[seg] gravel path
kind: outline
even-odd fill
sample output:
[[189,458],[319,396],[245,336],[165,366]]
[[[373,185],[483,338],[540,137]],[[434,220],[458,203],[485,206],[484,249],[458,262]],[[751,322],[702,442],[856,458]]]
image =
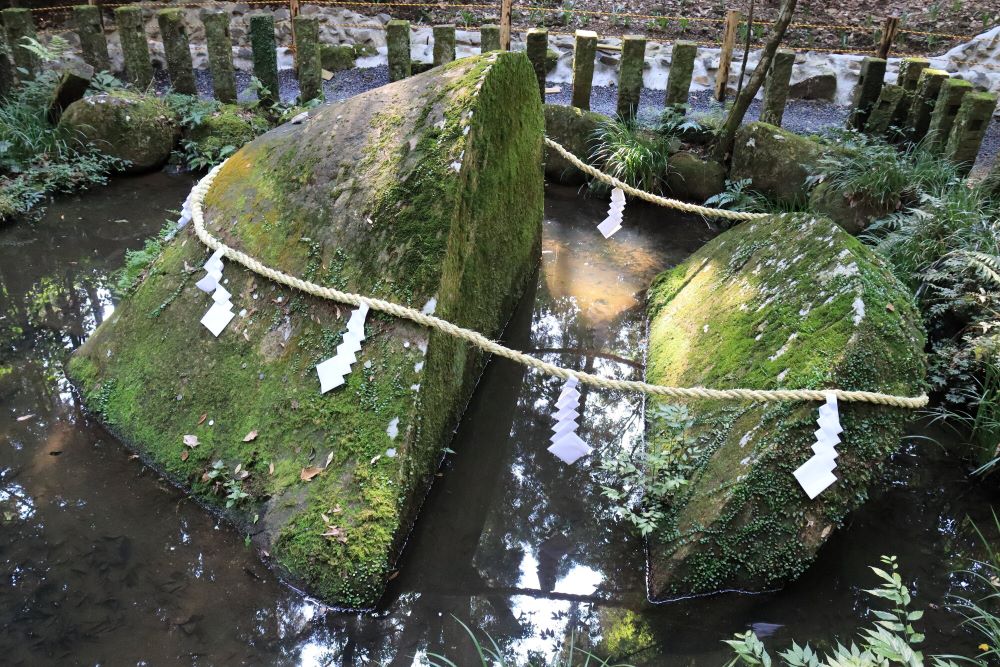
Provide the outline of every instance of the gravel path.
[[[850,108],[823,101],[789,100],[784,113],[782,126],[792,131],[805,134],[818,132],[828,127],[843,127]],[[326,101],[342,100],[388,83],[388,69],[386,65],[372,68],[354,69],[336,73],[330,81],[323,82]],[[1000,148],[1000,121],[995,116],[988,129],[973,173],[982,173],[992,165]],[[614,114],[617,101],[617,89],[613,86],[596,86],[592,89],[591,106],[594,111],[610,115]],[[643,117],[655,117],[662,107],[663,91],[644,88],[641,93],[639,114]],[[279,72],[282,101],[292,103],[298,95],[298,86],[293,70],[286,69]],[[718,109],[719,105],[711,98],[711,91],[706,90],[693,93],[690,100],[692,111],[703,112]],[[240,101],[249,101],[255,98],[250,86],[250,73],[240,71],[236,74]],[[551,83],[549,87],[560,87],[560,92],[547,95],[547,103],[570,104],[572,85]],[[196,82],[201,96],[212,97],[211,76],[206,70],[196,70]],[[757,120],[761,105],[756,99],[751,105],[746,117],[747,121]],[[163,92],[167,87],[166,73],[161,71],[157,73],[157,89]]]

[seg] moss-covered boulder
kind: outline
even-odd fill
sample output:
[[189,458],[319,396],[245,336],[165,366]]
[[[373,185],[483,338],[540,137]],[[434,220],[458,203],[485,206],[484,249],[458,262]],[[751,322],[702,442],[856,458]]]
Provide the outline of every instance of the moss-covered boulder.
[[[923,335],[912,297],[874,253],[826,218],[803,214],[784,214],[742,224],[716,238],[679,266],[658,276],[649,291],[650,330],[647,381],[659,384],[685,386],[870,390],[903,395],[921,394],[924,372]],[[651,538],[650,589],[656,597],[729,589],[758,590],[776,587],[802,573],[835,527],[866,498],[885,458],[898,447],[902,426],[913,412],[865,403],[840,403],[841,438],[835,484],[810,501],[793,476],[793,471],[812,456],[818,404],[809,402],[757,403],[700,400],[687,403],[695,422],[689,431],[693,460],[687,481]],[[674,446],[659,399],[647,402],[647,447],[656,452]]]
[[338,45],[322,44],[320,48],[321,50],[321,60],[322,68],[331,72],[337,72],[352,69],[355,65],[355,60],[357,56],[357,51],[353,45]]
[[227,104],[221,106],[218,111],[204,118],[197,126],[190,130],[188,139],[197,144],[197,153],[205,155],[224,155],[243,146],[268,130],[270,126],[268,120],[253,108]]
[[842,189],[835,187],[828,183],[821,183],[812,192],[809,199],[809,205],[810,209],[831,219],[849,233],[856,235],[861,233],[873,222],[888,215],[895,207],[892,202],[881,202],[873,201],[865,197],[851,196]]
[[[588,161],[595,131],[602,121],[607,120],[607,116],[573,107],[564,105],[544,104],[545,134],[584,161]],[[549,180],[567,185],[579,185],[586,181],[584,174],[553,150],[545,149],[545,175]]]
[[749,179],[754,190],[784,203],[804,202],[809,197],[807,179],[816,170],[823,151],[817,142],[769,124],[760,122],[755,122],[742,126],[737,132],[733,152],[730,179],[735,181]]
[[[483,355],[458,339],[374,312],[369,315],[363,345],[345,385],[322,395],[314,367],[340,345],[351,308],[280,287],[227,261],[224,274],[237,316],[216,340],[199,322],[212,300],[194,286],[209,252],[187,228],[170,243],[136,289],[73,357],[69,370],[90,408],[151,464],[209,506],[224,508],[235,487],[250,495],[236,500],[229,515],[292,581],[330,603],[367,608],[378,599],[484,363]],[[306,121],[279,127],[245,146],[222,167],[206,197],[206,225],[224,242],[294,276],[420,308],[491,337],[498,336],[538,261],[543,201],[541,162],[543,119],[532,67],[523,54],[495,52],[461,60],[313,111]]]
[[115,91],[95,95],[78,100],[67,107],[62,114],[59,125],[74,131],[86,141],[96,146],[105,153],[127,161],[126,173],[136,173],[158,168],[166,162],[180,136],[179,119],[166,103],[154,96],[125,91]]
[[724,190],[725,186],[726,171],[722,164],[712,160],[703,159],[688,151],[680,151],[671,155],[668,160],[667,187],[670,197],[701,203]]

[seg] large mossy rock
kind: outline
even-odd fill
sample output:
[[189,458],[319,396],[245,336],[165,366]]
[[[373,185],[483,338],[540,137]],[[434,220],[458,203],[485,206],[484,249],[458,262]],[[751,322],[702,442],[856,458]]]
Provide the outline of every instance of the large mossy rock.
[[[678,386],[871,390],[907,396],[921,393],[924,375],[923,338],[919,316],[910,295],[875,254],[826,218],[802,214],[784,214],[742,224],[716,238],[679,266],[658,276],[649,292],[650,341],[647,381]],[[758,590],[776,587],[802,573],[834,528],[865,499],[885,457],[898,447],[902,427],[913,412],[863,403],[840,404],[842,436],[835,474],[840,480],[811,502],[791,474],[812,455],[818,404],[809,402],[757,403],[700,400],[687,403],[695,420],[691,433],[699,449],[689,480],[651,540],[651,590],[656,597],[731,589]],[[647,446],[654,452],[669,447],[659,400],[647,402]]]
[[[242,488],[253,496],[235,507],[232,517],[294,582],[329,602],[350,607],[370,607],[379,596],[485,362],[479,351],[452,337],[374,312],[368,318],[365,341],[345,385],[321,396],[314,364],[332,355],[342,338],[350,308],[279,287],[227,260],[224,273],[237,316],[217,340],[198,322],[212,300],[194,286],[209,252],[188,229],[171,242],[140,285],[75,355],[69,368],[89,407],[149,462],[210,506],[225,506],[225,483],[239,464]],[[213,234],[270,266],[312,281],[421,308],[492,337],[499,335],[538,262],[543,201],[542,156],[543,117],[533,70],[524,54],[497,52],[458,61],[311,112],[304,123],[284,125],[251,142],[226,162],[206,196],[206,224]],[[210,479],[213,462],[222,460],[224,472]],[[197,435],[198,446],[184,448],[184,435]]]
[[248,143],[268,130],[270,125],[267,119],[254,108],[246,107],[230,104],[224,104],[214,113],[206,117],[189,132],[188,138],[197,145],[197,152],[203,155],[224,156]]
[[179,119],[166,103],[154,96],[125,91],[115,91],[86,97],[71,104],[63,111],[59,125],[74,131],[83,139],[107,154],[127,161],[129,165],[124,169],[128,173],[138,173],[160,167],[167,161],[180,136]]
[[[594,133],[600,124],[609,118],[601,114],[565,105],[545,104],[544,109],[546,135],[563,146],[570,152],[585,162],[589,161],[590,151],[594,141]],[[580,185],[586,181],[585,175],[556,152],[545,148],[545,176],[551,181],[568,185]]]
[[885,203],[872,201],[863,197],[852,197],[842,189],[835,187],[829,183],[821,183],[811,192],[809,200],[809,206],[811,210],[831,219],[846,231],[854,235],[860,234],[874,221],[886,216],[896,208],[892,202]]
[[703,159],[688,151],[680,151],[671,155],[668,160],[667,187],[670,196],[679,199],[702,203],[707,199],[722,192],[725,188],[726,171],[723,165],[713,160]]
[[737,131],[733,152],[730,179],[734,181],[750,179],[753,189],[767,196],[786,204],[806,202],[809,193],[807,178],[816,172],[822,153],[820,145],[816,142],[773,125],[761,122],[755,122],[743,126]]

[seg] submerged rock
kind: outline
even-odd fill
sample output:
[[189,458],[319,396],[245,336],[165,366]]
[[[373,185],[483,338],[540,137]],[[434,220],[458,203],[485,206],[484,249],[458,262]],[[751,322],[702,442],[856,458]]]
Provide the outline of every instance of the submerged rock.
[[[251,497],[236,499],[230,515],[292,581],[333,604],[368,608],[378,599],[485,361],[483,355],[458,339],[374,312],[369,315],[363,344],[345,385],[322,395],[314,366],[333,354],[343,335],[350,308],[280,287],[226,260],[224,275],[237,316],[216,340],[199,322],[212,300],[194,286],[209,251],[186,228],[168,245],[142,282],[75,355],[69,368],[89,407],[151,464],[210,506],[223,508],[239,488]],[[523,54],[497,52],[464,59],[310,112],[303,122],[281,126],[247,145],[224,164],[206,198],[206,226],[223,241],[282,271],[320,283],[409,305],[494,337],[498,336],[538,261],[543,200],[542,153],[543,119],[533,69]]]
[[129,165],[125,169],[126,173],[136,173],[158,168],[167,161],[180,136],[180,126],[177,116],[166,103],[156,97],[122,90],[94,95],[73,102],[63,111],[59,125],[75,131],[85,140],[109,155],[128,161]]
[[754,190],[783,203],[804,202],[808,196],[807,178],[816,171],[822,152],[820,145],[816,142],[778,127],[763,122],[754,122],[743,126],[737,131],[733,153],[730,179],[734,181],[749,179]]
[[[589,161],[590,149],[594,140],[594,134],[601,122],[608,119],[604,115],[570,106],[550,104],[544,104],[545,134],[582,160]],[[545,149],[545,173],[547,178],[555,182],[567,185],[579,185],[586,181],[585,175],[554,151]]]
[[[650,339],[647,380],[657,384],[722,388],[834,388],[914,395],[921,393],[924,373],[923,334],[911,296],[871,250],[827,219],[805,214],[785,214],[745,223],[717,237],[681,265],[658,276],[649,292]],[[809,402],[757,403],[700,400],[686,402],[695,421],[689,432],[694,448],[688,480],[650,540],[650,589],[655,597],[734,589],[759,590],[777,587],[802,573],[835,527],[866,498],[886,456],[897,448],[902,427],[913,411],[864,403],[840,403],[841,439],[835,484],[810,501],[793,476],[793,471],[812,456],[818,404]],[[659,399],[647,401],[647,447],[662,452],[672,445]]]

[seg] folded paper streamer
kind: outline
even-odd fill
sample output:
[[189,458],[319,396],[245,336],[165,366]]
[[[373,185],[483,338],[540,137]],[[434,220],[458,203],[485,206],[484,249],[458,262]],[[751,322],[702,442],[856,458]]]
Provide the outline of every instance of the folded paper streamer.
[[362,303],[351,315],[341,343],[338,347],[336,355],[322,362],[315,367],[321,384],[321,394],[345,384],[345,377],[350,371],[352,366],[357,360],[355,353],[361,350],[361,341],[365,339],[364,330],[364,325],[369,309],[367,304]]
[[574,378],[570,378],[565,383],[556,404],[557,411],[552,415],[556,421],[551,438],[552,445],[547,450],[568,464],[572,464],[580,458],[588,455],[593,451],[576,433],[577,425],[576,420],[579,416],[577,409],[579,404],[580,394],[576,388],[578,381]]
[[839,435],[843,430],[839,421],[839,413],[836,395],[828,392],[826,404],[819,408],[819,418],[817,422],[820,427],[815,433],[817,440],[812,446],[813,456],[793,473],[796,478],[810,499],[814,499],[824,490],[838,480],[832,472],[836,465],[835,459],[839,456],[834,446],[841,442]]
[[222,257],[224,251],[220,248],[214,252],[204,266],[207,274],[195,284],[200,290],[213,295],[213,304],[201,320],[202,324],[211,331],[214,336],[218,337],[235,315],[232,310],[231,295],[220,283],[222,278],[223,266]]
[[623,215],[625,204],[625,192],[616,186],[612,191],[610,205],[608,215],[603,222],[598,225],[598,229],[603,234],[605,238],[609,238],[622,228]]

